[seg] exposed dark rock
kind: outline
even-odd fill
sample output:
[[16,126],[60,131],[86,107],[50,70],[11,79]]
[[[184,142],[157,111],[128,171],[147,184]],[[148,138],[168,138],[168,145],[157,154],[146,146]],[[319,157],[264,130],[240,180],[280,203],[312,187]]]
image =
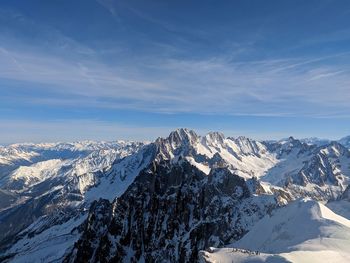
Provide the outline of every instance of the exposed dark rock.
[[183,160],[176,164],[168,162],[153,163],[148,169],[142,171],[133,183],[124,194],[110,205],[104,200],[94,203],[81,238],[75,245],[73,252],[66,258],[66,262],[120,262],[124,261],[136,262],[142,259],[148,262],[194,262],[197,258],[199,250],[212,246],[221,246],[238,239],[246,233],[250,225],[245,219],[252,216],[252,221],[257,220],[263,216],[276,204],[274,200],[256,206],[252,201],[249,206],[244,206],[242,202],[252,197],[244,179],[231,173],[225,168],[213,169],[208,176],[203,173]]

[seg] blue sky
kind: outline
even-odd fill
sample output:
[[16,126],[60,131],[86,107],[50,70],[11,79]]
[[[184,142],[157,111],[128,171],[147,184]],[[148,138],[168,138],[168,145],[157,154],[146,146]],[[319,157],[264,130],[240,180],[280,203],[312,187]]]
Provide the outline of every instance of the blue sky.
[[308,1],[181,1],[65,0],[3,0],[0,4],[0,144],[28,141],[67,141],[87,139],[107,140],[120,139],[152,139],[158,136],[165,136],[170,130],[180,127],[190,127],[202,133],[212,130],[222,131],[228,136],[244,135],[259,139],[280,138],[292,135],[299,137],[315,136],[335,139],[350,134],[350,2],[338,0]]

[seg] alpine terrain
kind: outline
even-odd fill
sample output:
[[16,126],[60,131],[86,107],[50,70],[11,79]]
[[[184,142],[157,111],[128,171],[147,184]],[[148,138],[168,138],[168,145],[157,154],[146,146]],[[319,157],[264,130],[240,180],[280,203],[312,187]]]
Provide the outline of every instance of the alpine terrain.
[[318,262],[350,262],[350,146],[348,137],[335,141],[314,138],[298,139],[291,137],[278,141],[258,141],[245,137],[225,137],[222,133],[212,132],[202,137],[190,129],[177,129],[164,138],[159,138],[152,142],[132,142],[126,141],[104,142],[86,141],[71,143],[16,144],[0,147],[0,262],[7,262],[312,262],[316,257]]

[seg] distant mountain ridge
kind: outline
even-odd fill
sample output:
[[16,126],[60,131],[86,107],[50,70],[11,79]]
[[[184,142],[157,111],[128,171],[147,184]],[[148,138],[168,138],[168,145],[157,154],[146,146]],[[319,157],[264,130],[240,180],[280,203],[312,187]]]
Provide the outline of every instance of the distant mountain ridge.
[[[198,259],[199,251],[210,246],[222,246],[240,239],[262,218],[278,207],[282,207],[299,198],[311,198],[317,201],[335,201],[344,196],[350,180],[350,153],[348,148],[337,142],[312,144],[292,137],[281,141],[261,142],[241,136],[236,138],[226,137],[220,132],[212,132],[202,137],[188,129],[179,129],[172,132],[165,138],[160,138],[150,143],[126,142],[93,142],[66,144],[14,145],[0,149],[1,168],[4,172],[0,176],[0,194],[2,198],[0,213],[1,231],[0,242],[3,258],[14,263],[26,259],[52,261],[114,261],[136,261],[161,259],[175,262],[179,260],[187,262]],[[8,225],[15,221],[19,222],[15,229],[8,230]],[[49,240],[51,250],[41,244]],[[179,210],[170,216],[170,210]],[[23,214],[34,215],[21,218]],[[151,241],[145,243],[146,235]],[[209,219],[204,224],[203,218]]]

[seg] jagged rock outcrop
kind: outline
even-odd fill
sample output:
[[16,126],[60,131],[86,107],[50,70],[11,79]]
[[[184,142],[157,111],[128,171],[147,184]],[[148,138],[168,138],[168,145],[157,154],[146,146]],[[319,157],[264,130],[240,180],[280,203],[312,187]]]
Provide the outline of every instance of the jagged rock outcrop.
[[342,194],[339,198],[341,200],[346,200],[350,202],[350,185],[349,185]]
[[[144,260],[148,262],[192,262],[196,260],[199,250],[212,246],[221,246],[238,239],[246,233],[254,222],[273,209],[277,204],[273,196],[263,196],[259,201],[257,197],[252,195],[244,179],[231,173],[225,168],[213,169],[208,176],[186,161],[182,160],[175,164],[165,161],[154,163],[147,169],[143,170],[122,196],[114,201],[108,210],[105,200],[100,201],[103,212],[97,211],[98,203],[94,206],[88,218],[96,220],[86,220],[85,230],[72,252],[66,259],[67,262],[136,262]],[[106,221],[108,230],[101,235],[90,234],[105,228]],[[111,213],[113,218],[109,219]]]
[[[291,201],[301,197],[310,197],[316,200],[329,201],[341,197],[350,180],[350,154],[348,149],[335,142],[320,146],[314,145],[292,138],[276,142],[260,142],[241,136],[236,138],[226,137],[220,132],[212,132],[202,137],[187,129],[177,129],[165,138],[159,138],[152,143],[146,145],[135,143],[120,143],[121,148],[114,149],[108,144],[83,144],[81,150],[98,148],[85,157],[69,160],[43,162],[19,169],[12,173],[6,187],[15,186],[16,190],[12,189],[1,192],[6,199],[2,205],[12,205],[8,202],[21,202],[0,213],[0,220],[5,223],[0,233],[7,236],[4,245],[11,248],[3,254],[6,259],[10,257],[20,261],[32,251],[40,251],[41,260],[86,262],[91,262],[167,261],[174,262],[195,260],[198,250],[211,246],[223,246],[238,239],[247,232],[258,219],[272,211],[275,207],[287,205]],[[49,240],[64,248],[54,253],[45,251],[42,240]],[[82,146],[57,145],[65,154],[66,150]],[[65,240],[58,235],[52,235],[51,231],[64,232]],[[19,219],[15,228],[8,228],[14,218]],[[16,152],[15,159],[22,156],[21,152]],[[72,245],[78,240],[73,250]],[[28,216],[19,217],[23,213]],[[57,157],[56,151],[52,156]]]
[[318,185],[316,186],[322,187],[327,185],[332,186],[338,186],[340,191],[346,190],[345,189],[344,185],[347,185],[348,178],[349,174],[350,156],[349,150],[342,145],[337,142],[332,142],[328,145],[324,146],[318,148],[313,154],[312,158],[306,162],[302,168],[297,174],[290,176],[289,183],[293,183],[298,185],[305,186],[309,184]]
[[346,136],[346,137],[341,138],[338,142],[344,146],[344,147],[349,148],[350,148],[350,136]]
[[[79,215],[83,215],[93,200],[85,198],[86,192],[98,185],[104,180],[107,172],[117,162],[127,156],[139,151],[144,145],[143,143],[123,142],[114,142],[116,143],[94,142],[39,144],[24,144],[12,145],[0,150],[7,154],[0,157],[0,161],[12,167],[14,160],[22,160],[24,155],[30,162],[34,162],[34,157],[40,161],[28,166],[20,166],[6,176],[0,176],[0,193],[6,193],[4,202],[0,202],[0,252],[4,251],[18,240],[34,236],[53,226],[61,224]],[[37,226],[31,228],[31,223]],[[59,155],[63,159],[56,159]],[[7,201],[11,197],[12,202]]]

